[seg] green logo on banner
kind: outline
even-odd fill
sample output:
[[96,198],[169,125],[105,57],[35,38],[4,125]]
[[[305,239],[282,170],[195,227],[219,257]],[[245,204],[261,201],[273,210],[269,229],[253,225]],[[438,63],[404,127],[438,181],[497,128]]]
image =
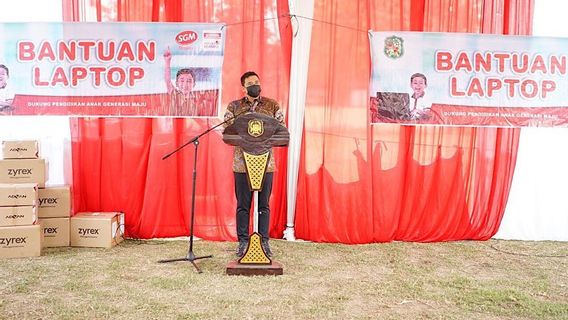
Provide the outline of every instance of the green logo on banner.
[[404,49],[403,44],[404,40],[401,38],[396,36],[392,36],[385,39],[384,52],[386,56],[392,59],[395,59],[401,57],[404,53]]

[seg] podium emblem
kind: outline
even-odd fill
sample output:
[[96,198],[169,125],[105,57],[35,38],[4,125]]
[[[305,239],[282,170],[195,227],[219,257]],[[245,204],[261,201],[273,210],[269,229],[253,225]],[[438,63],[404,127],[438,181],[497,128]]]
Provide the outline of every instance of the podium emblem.
[[262,135],[264,132],[263,122],[261,120],[253,119],[248,122],[248,134],[254,137],[258,137]]

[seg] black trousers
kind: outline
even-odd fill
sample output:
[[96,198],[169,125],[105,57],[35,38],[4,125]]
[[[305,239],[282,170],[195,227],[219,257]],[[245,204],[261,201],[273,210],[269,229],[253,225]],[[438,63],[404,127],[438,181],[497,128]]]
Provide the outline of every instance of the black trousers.
[[[246,173],[240,173],[234,172],[235,182],[235,192],[237,200],[236,218],[237,228],[237,234],[239,242],[244,241],[248,241],[250,232],[249,231],[250,211],[253,200],[253,194],[250,190]],[[258,199],[258,230],[264,240],[269,240],[269,220],[270,216],[269,201],[272,189],[273,173],[270,172],[265,174],[262,191],[259,192]]]

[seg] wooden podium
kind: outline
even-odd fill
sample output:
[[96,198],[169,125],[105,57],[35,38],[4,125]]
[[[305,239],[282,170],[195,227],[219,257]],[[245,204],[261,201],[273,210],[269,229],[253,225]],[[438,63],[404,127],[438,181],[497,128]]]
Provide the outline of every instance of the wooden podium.
[[223,141],[230,145],[242,147],[247,176],[250,189],[253,193],[253,206],[254,210],[253,223],[253,232],[250,236],[248,245],[244,255],[238,260],[229,262],[226,271],[228,275],[283,275],[282,265],[268,257],[261,244],[262,237],[258,232],[258,192],[262,190],[265,174],[270,158],[270,151],[273,146],[286,146],[289,141],[289,133],[287,128],[279,123],[276,119],[262,113],[250,112],[237,117],[232,125],[226,127],[223,133]]

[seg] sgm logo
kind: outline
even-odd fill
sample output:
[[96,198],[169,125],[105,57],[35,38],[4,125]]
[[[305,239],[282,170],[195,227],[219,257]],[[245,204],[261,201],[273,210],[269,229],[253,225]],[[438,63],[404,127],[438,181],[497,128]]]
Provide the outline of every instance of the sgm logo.
[[18,244],[25,244],[26,242],[27,237],[13,237],[11,238],[0,238],[0,245],[11,246],[9,245]]
[[15,148],[10,148],[10,150],[8,151],[17,152],[27,151],[27,148],[17,147]]
[[56,234],[57,232],[58,227],[48,227],[44,228],[44,234]]
[[92,235],[98,235],[99,233],[99,229],[83,228],[79,228],[79,233],[81,236]]
[[175,40],[179,45],[186,46],[191,44],[196,41],[197,41],[198,37],[198,34],[194,31],[186,30],[188,31],[183,31],[176,35]]
[[24,194],[12,194],[8,195],[8,198],[18,199],[22,198],[26,198],[28,197]]
[[24,218],[24,215],[12,214],[14,215],[9,215],[4,218],[8,219],[15,219]]
[[39,201],[40,206],[46,205],[49,204],[54,204],[54,205],[58,203],[58,198],[40,198]]
[[9,168],[8,171],[8,175],[11,176],[15,176],[13,177],[24,175],[30,175],[32,174],[32,170],[31,168],[27,169],[13,169]]

